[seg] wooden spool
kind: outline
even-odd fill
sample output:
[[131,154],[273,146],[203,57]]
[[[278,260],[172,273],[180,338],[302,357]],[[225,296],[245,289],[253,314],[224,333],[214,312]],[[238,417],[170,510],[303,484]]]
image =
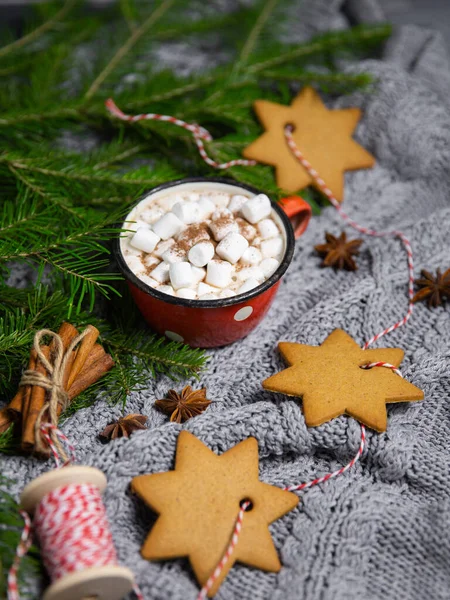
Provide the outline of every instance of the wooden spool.
[[[71,573],[52,583],[43,596],[43,600],[120,600],[133,589],[134,581],[133,573],[127,568],[113,565],[93,567],[84,570]],[[102,494],[106,486],[106,477],[102,472],[95,468],[84,466],[68,466],[61,469],[49,472],[39,477],[26,486],[21,495],[21,507],[32,516],[36,508],[45,495],[58,488],[68,484],[79,484],[83,483],[94,484]]]

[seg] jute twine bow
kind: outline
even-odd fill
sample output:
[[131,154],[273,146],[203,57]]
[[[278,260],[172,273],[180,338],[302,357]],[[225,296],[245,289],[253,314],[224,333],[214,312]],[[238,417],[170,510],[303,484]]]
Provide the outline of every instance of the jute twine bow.
[[[69,358],[75,348],[89,332],[88,327],[74,339],[65,351],[62,339],[58,334],[48,329],[43,329],[36,332],[34,339],[34,348],[37,358],[46,369],[48,376],[33,370],[27,370],[23,373],[19,386],[29,385],[42,387],[49,392],[49,397],[38,415],[35,426],[36,451],[45,453],[46,449],[41,433],[41,427],[44,414],[48,411],[48,421],[57,428],[58,420],[58,405],[64,410],[68,406],[69,397],[63,386],[63,380]],[[45,336],[53,337],[53,364],[47,360],[40,347],[41,340]],[[68,457],[60,441],[52,429],[49,433],[63,460],[67,461]]]

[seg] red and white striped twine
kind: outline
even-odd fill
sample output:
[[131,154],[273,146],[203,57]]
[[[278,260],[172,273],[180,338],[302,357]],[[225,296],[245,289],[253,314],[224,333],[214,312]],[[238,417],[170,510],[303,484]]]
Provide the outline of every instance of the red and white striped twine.
[[32,543],[31,534],[31,520],[27,512],[22,510],[20,514],[24,520],[24,526],[19,543],[17,547],[14,560],[8,574],[7,585],[8,583],[8,600],[20,600],[18,581],[18,572],[22,558],[26,555]]
[[58,488],[45,495],[37,507],[34,517],[33,526],[41,547],[42,558],[51,580],[56,581],[71,573],[84,570],[96,566],[117,565],[117,558],[104,506],[99,489],[93,484],[81,483],[83,484],[69,484]]
[[286,126],[285,131],[286,141],[291,151],[310,175],[314,181],[336,209],[340,215],[351,227],[364,234],[375,237],[398,237],[401,241],[406,251],[407,257],[409,277],[408,284],[408,293],[409,303],[407,311],[404,317],[394,324],[388,327],[368,340],[363,347],[365,349],[383,336],[402,326],[408,321],[412,314],[414,305],[412,301],[414,294],[414,271],[412,249],[409,241],[401,231],[396,230],[384,232],[379,232],[373,229],[364,227],[358,224],[345,213],[337,200],[320,175],[303,155],[296,145],[292,135],[293,131],[291,126]]
[[75,462],[75,449],[67,437],[54,425],[50,423],[45,423],[41,425],[41,431],[43,436],[46,440],[52,452],[57,468],[61,468],[61,461],[59,453],[57,448],[49,432],[53,432],[56,437],[66,444],[70,452],[70,457],[62,465],[63,467],[66,466],[72,462]]
[[255,160],[237,159],[222,163],[218,163],[207,154],[204,144],[205,141],[209,142],[213,139],[209,131],[197,124],[188,123],[180,119],[171,116],[152,113],[140,114],[132,116],[124,113],[119,109],[112,99],[108,99],[105,103],[106,107],[111,114],[117,118],[127,122],[133,123],[145,120],[152,120],[169,122],[192,133],[195,142],[202,158],[207,164],[216,169],[226,169],[237,165],[244,166],[253,166],[257,164]]
[[200,591],[197,597],[197,600],[204,600],[225,566],[233,553],[238,541],[239,536],[241,532],[244,514],[251,505],[251,501],[244,501],[241,506],[236,521],[230,543],[217,566]]
[[[52,582],[56,581],[73,572],[99,566],[118,565],[117,557],[104,506],[99,489],[91,484],[68,484],[50,492],[43,497],[35,511],[33,525],[27,511],[19,511],[25,523],[13,563],[8,574],[8,600],[20,600],[18,584],[18,572],[21,560],[27,553],[32,543],[32,535],[33,529],[40,544],[42,559]],[[75,461],[75,449],[66,436],[53,424],[46,423],[41,425],[41,430],[53,454],[57,468],[64,467]],[[61,465],[61,458],[50,432],[66,444],[70,451],[70,458]],[[133,590],[138,600],[145,600],[139,588],[135,583]]]

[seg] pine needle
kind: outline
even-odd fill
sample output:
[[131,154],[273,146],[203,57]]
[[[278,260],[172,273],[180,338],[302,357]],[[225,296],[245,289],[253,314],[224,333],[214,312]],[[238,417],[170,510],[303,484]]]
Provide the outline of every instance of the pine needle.
[[54,16],[43,23],[38,27],[26,35],[5,46],[0,49],[0,58],[1,58],[13,51],[17,50],[34,41],[48,31],[58,22],[63,20],[77,4],[80,0],[67,0],[62,8]]
[[98,90],[102,84],[109,75],[116,67],[124,57],[143,35],[147,33],[150,28],[168,11],[175,1],[176,0],[163,0],[161,4],[156,8],[140,27],[134,29],[131,35],[123,46],[119,48],[108,64],[106,66],[96,78],[89,88],[85,95],[85,99],[90,99]]

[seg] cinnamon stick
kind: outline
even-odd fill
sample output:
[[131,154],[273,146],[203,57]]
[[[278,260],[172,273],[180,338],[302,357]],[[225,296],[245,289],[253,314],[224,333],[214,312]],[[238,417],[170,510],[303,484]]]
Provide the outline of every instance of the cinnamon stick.
[[[30,399],[26,407],[24,406],[22,422],[22,449],[26,451],[30,451],[34,448],[35,440],[35,425],[37,418],[45,403],[46,397],[46,390],[40,386],[32,386],[31,388]],[[46,367],[36,358],[36,365],[34,370],[38,373],[45,375],[47,374]],[[41,346],[41,350],[45,358],[49,359],[50,355],[50,346]]]
[[92,349],[82,369],[79,374],[79,376],[83,376],[90,368],[95,362],[105,355],[105,350],[100,344],[96,343]]
[[74,363],[71,370],[67,385],[67,389],[69,389],[75,381],[78,375],[81,371],[90,353],[94,346],[99,335],[99,330],[90,324],[87,328],[88,332],[79,345]]
[[114,362],[112,358],[109,354],[104,353],[99,359],[81,372],[68,391],[69,399],[72,400],[91,385],[97,381],[114,366]]
[[[20,386],[18,391],[11,401],[7,407],[9,411],[15,412],[18,416],[22,412],[23,394],[25,386]],[[27,367],[30,368],[30,365]]]
[[[63,322],[61,326],[58,331],[58,335],[60,336],[63,346],[64,353],[65,352],[74,339],[78,336],[79,332],[74,326],[67,322]],[[74,350],[68,360],[65,372],[63,378],[63,386],[66,391],[68,388],[68,382],[72,368],[74,362],[77,354],[76,350]],[[52,354],[51,358],[53,364],[54,357],[53,355],[56,349],[56,344],[54,340],[53,340],[50,346]]]

